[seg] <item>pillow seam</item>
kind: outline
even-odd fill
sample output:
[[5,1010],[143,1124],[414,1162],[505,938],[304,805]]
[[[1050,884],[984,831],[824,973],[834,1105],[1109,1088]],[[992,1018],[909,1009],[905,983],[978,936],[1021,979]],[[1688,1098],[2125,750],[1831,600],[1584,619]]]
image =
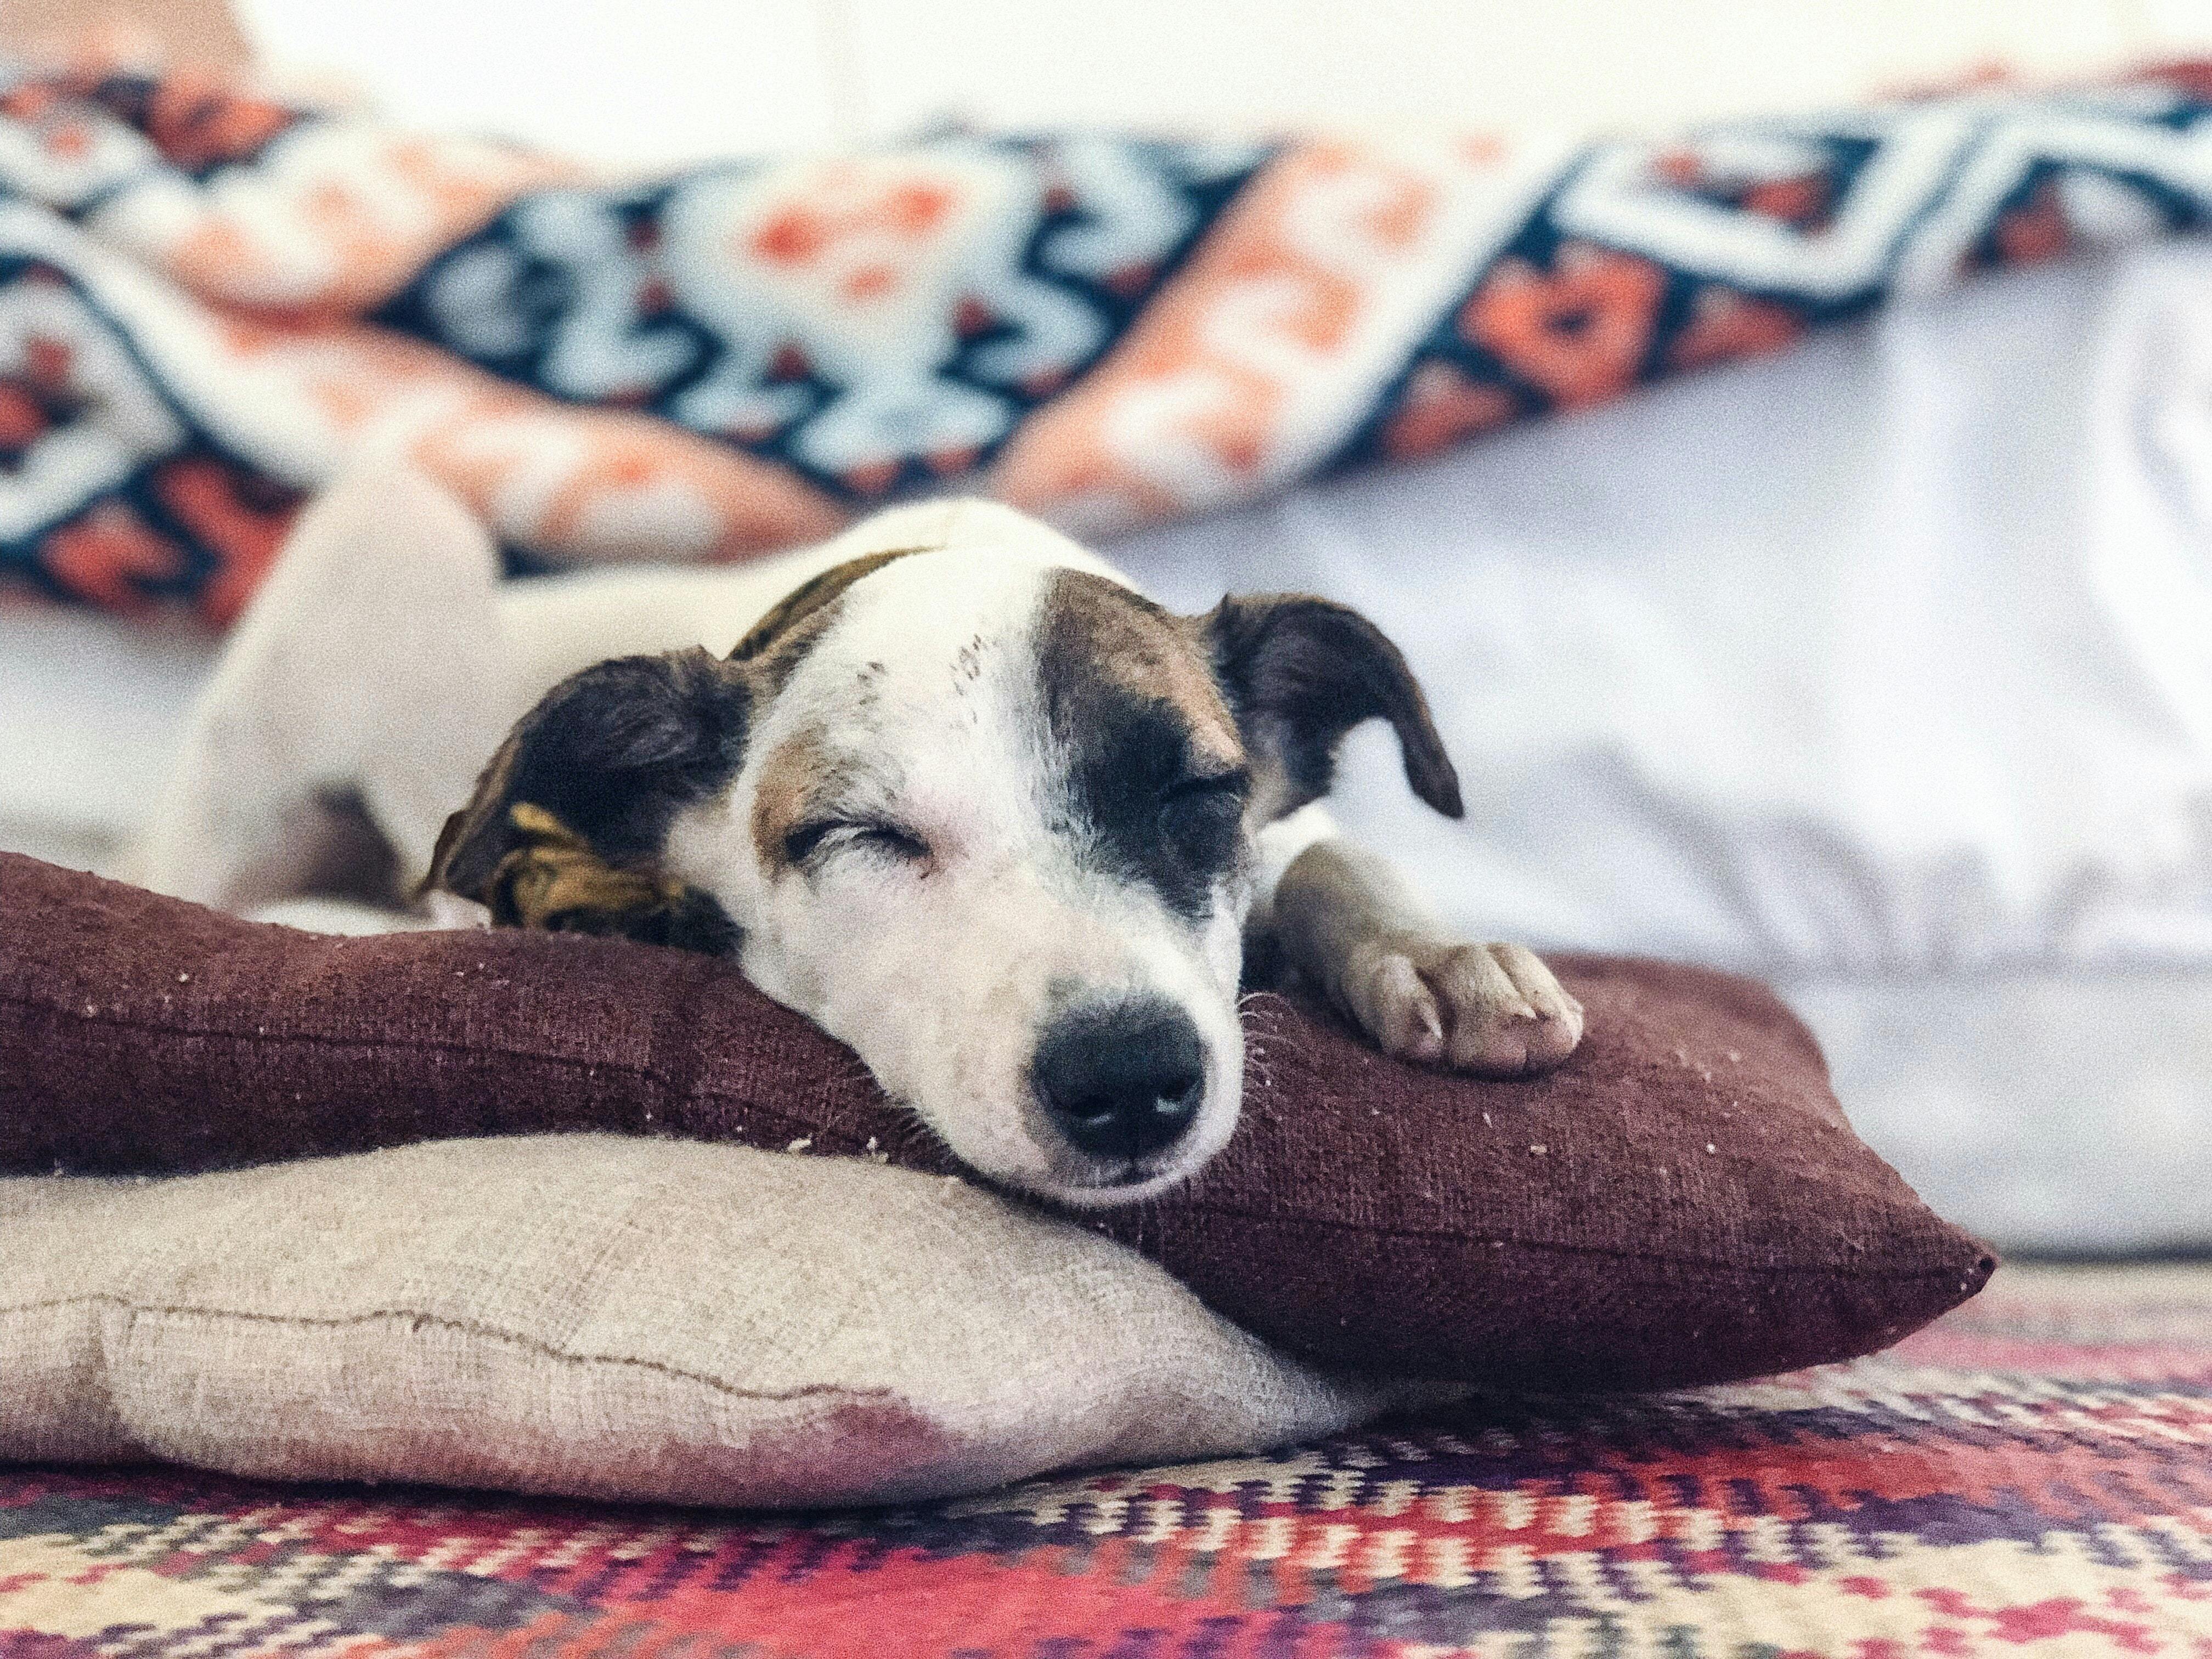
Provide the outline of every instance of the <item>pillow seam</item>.
[[[1680,1256],[1607,1246],[1520,1239],[1476,1239],[1468,1232],[1414,1228],[1390,1228],[1320,1216],[1252,1212],[1189,1200],[1191,1212],[1259,1224],[1316,1227],[1376,1238],[1460,1242],[1474,1249],[1494,1249],[1502,1244],[1511,1249],[1597,1256],[1629,1262],[1655,1262],[1668,1266],[1757,1274],[1820,1274],[1835,1278],[1908,1279],[1952,1276],[1953,1270],[1943,1267],[1846,1268],[1830,1263],[1758,1265],[1717,1257]],[[1091,1229],[1110,1237],[1114,1236],[1105,1226],[1094,1223]]]
[[628,1368],[649,1371],[678,1382],[696,1384],[733,1398],[768,1402],[787,1401],[826,1396],[876,1401],[903,1398],[890,1388],[860,1388],[842,1383],[807,1383],[781,1389],[748,1388],[703,1371],[643,1357],[577,1352],[520,1333],[453,1316],[403,1308],[385,1308],[339,1316],[263,1313],[248,1310],[146,1302],[114,1292],[94,1291],[0,1305],[0,1318],[94,1305],[117,1308],[132,1316],[169,1316],[313,1329],[339,1330],[404,1320],[415,1330],[428,1325],[441,1330],[492,1341],[573,1366]]

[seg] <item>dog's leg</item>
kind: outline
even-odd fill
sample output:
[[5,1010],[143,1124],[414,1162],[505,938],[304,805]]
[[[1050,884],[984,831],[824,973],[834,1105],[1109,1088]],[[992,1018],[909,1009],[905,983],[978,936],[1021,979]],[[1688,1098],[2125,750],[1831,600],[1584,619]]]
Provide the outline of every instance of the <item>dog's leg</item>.
[[347,817],[364,813],[392,851],[397,881],[409,884],[427,871],[439,830],[518,713],[496,609],[497,552],[487,533],[448,495],[404,464],[372,463],[343,478],[311,505],[235,630],[189,725],[182,754],[124,873],[149,887],[222,908],[240,909],[295,895],[327,873],[332,850],[344,843]]
[[1317,805],[1260,831],[1263,889],[1254,921],[1270,933],[1283,961],[1324,994],[1389,1054],[1492,1076],[1517,1076],[1557,1065],[1571,1053],[1583,1034],[1583,1009],[1531,951],[1511,944],[1472,944],[1455,939],[1426,913],[1389,863],[1343,838]]

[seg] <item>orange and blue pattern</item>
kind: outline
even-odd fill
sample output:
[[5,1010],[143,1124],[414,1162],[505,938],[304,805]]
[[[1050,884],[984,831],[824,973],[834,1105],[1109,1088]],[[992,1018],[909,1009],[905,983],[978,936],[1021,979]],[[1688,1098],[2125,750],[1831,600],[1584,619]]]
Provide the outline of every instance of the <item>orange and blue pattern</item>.
[[404,1492],[282,1488],[172,1471],[0,1473],[0,1650],[13,1659],[165,1659],[234,1655],[823,1659],[1323,1659],[1327,1656],[1668,1659],[2203,1659],[2212,1651],[2212,1268],[2007,1271],[1984,1296],[1885,1356],[1764,1382],[1683,1395],[1583,1402],[1485,1400],[1310,1447],[1247,1460],[1072,1476],[930,1507],[773,1517]]
[[86,66],[54,73],[0,70],[0,583],[118,608],[183,603],[220,623],[250,594],[298,502],[368,446],[408,452],[483,514],[523,568],[635,558],[730,559],[812,539],[889,497],[948,487],[993,494],[1087,534],[1228,505],[1347,465],[1424,455],[1517,419],[1592,405],[1665,375],[1784,348],[1806,330],[1992,268],[2191,228],[2212,218],[2212,66],[2166,68],[2103,86],[2028,93],[1987,87],[1804,118],[1728,123],[1668,143],[1520,144],[1451,137],[1196,143],[1075,132],[1024,137],[951,134],[861,155],[700,167],[645,184],[608,185],[556,160],[488,141],[423,138],[349,112],[297,108],[192,76]]

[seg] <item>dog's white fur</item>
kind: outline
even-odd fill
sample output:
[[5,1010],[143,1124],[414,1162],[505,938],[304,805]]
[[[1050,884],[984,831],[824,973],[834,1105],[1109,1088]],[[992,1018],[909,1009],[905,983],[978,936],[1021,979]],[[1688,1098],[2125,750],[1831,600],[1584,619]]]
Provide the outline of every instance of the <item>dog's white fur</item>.
[[[1195,924],[1129,884],[1100,878],[1049,828],[1037,794],[1054,762],[1037,751],[1034,631],[1051,573],[1074,570],[1119,583],[1109,566],[1048,528],[989,502],[929,502],[882,513],[823,546],[742,567],[623,568],[502,584],[490,538],[455,501],[404,465],[376,463],[342,482],[313,506],[232,638],[130,874],[154,888],[225,908],[265,908],[308,888],[344,839],[336,796],[357,800],[391,848],[408,887],[429,872],[441,830],[514,722],[557,680],[610,657],[701,645],[720,657],[781,599],[811,577],[872,552],[922,548],[872,573],[753,724],[733,786],[681,812],[665,841],[665,872],[713,896],[743,931],[741,967],[753,982],[844,1040],[971,1165],[996,1178],[1071,1201],[1130,1201],[1182,1178],[1219,1149],[1236,1124],[1243,1057],[1236,1006],[1243,929],[1259,924],[1389,1053],[1482,1071],[1509,1073],[1557,1062],[1579,1039],[1582,1011],[1527,951],[1444,939],[1382,862],[1340,842],[1318,804],[1253,829],[1253,848]],[[1035,1129],[1026,1072],[1048,1000],[1067,984],[1168,998],[1197,1024],[1206,1053],[1204,1101],[1190,1131],[1160,1158],[1101,1188],[1084,1161]],[[896,795],[898,817],[925,827],[936,856],[927,879],[864,852],[804,876],[763,866],[751,826],[763,757],[803,734],[837,748],[848,793]]]

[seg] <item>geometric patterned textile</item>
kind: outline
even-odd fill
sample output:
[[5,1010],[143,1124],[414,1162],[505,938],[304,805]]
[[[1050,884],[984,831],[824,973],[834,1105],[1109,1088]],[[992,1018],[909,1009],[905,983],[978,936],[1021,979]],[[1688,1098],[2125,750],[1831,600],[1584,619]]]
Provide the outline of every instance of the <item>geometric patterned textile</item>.
[[930,1507],[775,1517],[401,1492],[287,1488],[165,1471],[0,1471],[0,1651],[10,1659],[298,1655],[795,1659],[805,1656],[1167,1659],[1171,1656],[1478,1656],[1761,1659],[2212,1655],[2212,1268],[2003,1271],[1985,1295],[1885,1356],[1762,1383],[1674,1396],[1589,1401],[1484,1400],[1297,1450],[1218,1463],[1073,1475]]
[[181,603],[219,623],[251,592],[298,501],[367,445],[402,448],[471,503],[525,564],[739,556],[816,538],[889,496],[950,486],[997,495],[1085,533],[1228,505],[1344,465],[1425,454],[1517,419],[1590,405],[1665,375],[1784,348],[1803,331],[1985,269],[2197,227],[2212,218],[2212,66],[2166,68],[2100,87],[2036,92],[1981,88],[1803,118],[1727,123],[1671,141],[1521,147],[1488,137],[1322,138],[1236,145],[1070,132],[1021,137],[954,134],[849,155],[723,164],[617,185],[509,145],[399,133],[356,113],[293,107],[196,76],[89,64],[56,72],[0,68],[0,584],[117,607]]

